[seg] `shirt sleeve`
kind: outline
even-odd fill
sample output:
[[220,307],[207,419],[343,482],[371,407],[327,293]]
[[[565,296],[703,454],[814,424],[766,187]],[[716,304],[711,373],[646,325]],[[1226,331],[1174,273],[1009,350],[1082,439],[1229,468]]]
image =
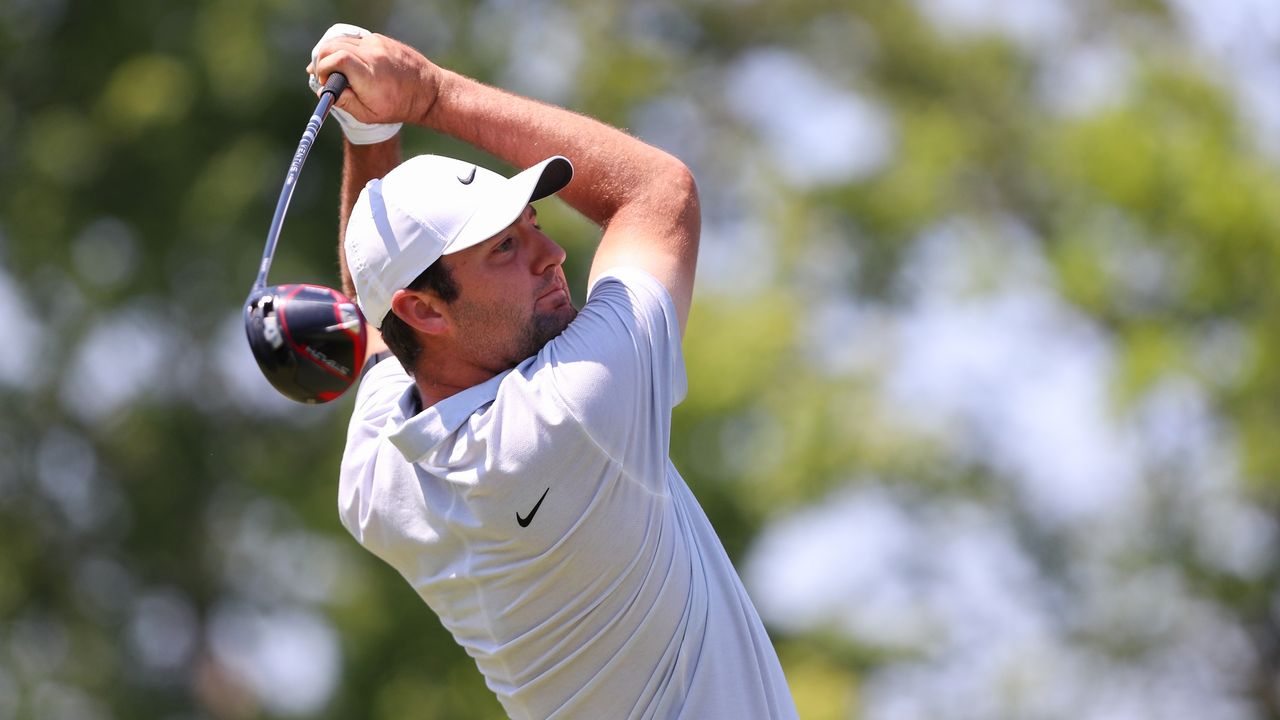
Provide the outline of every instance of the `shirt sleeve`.
[[372,547],[376,545],[378,538],[368,536],[370,514],[373,505],[375,471],[380,456],[388,445],[382,441],[382,434],[387,426],[402,419],[403,412],[399,410],[407,400],[412,380],[395,358],[391,357],[377,363],[365,373],[358,387],[352,418],[349,424],[339,483],[339,514],[343,524],[360,542]]
[[632,465],[643,463],[643,473],[662,469],[669,454],[671,411],[685,396],[687,387],[677,315],[668,291],[650,274],[636,268],[616,268],[601,275],[591,288],[584,308],[561,336],[549,343],[544,352],[554,391],[596,444],[614,458]]
[[403,368],[395,357],[388,354],[372,365],[365,368],[358,386],[353,414],[353,425],[357,422],[377,426],[379,430],[390,414],[403,400],[404,393],[414,384],[412,378]]

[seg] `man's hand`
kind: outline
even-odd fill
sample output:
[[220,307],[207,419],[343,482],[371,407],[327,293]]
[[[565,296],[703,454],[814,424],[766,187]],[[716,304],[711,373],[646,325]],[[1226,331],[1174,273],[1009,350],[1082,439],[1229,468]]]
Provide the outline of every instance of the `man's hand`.
[[[341,72],[348,78],[349,88],[337,101],[335,108],[356,121],[374,126],[391,125],[398,130],[401,123],[407,122],[421,124],[435,101],[439,84],[440,69],[411,47],[379,34],[370,33],[354,26],[334,25],[313,51],[313,62],[307,67],[314,83],[321,83],[333,72]],[[347,135],[356,144],[369,144],[388,139],[395,131],[361,143]]]
[[[339,107],[333,107],[332,115],[342,128],[345,136],[352,143],[358,145],[374,144],[386,141],[400,131],[401,123],[369,123],[360,121]],[[312,69],[316,66],[319,52],[326,43],[338,37],[350,37],[359,38],[370,34],[367,30],[353,25],[339,23],[330,27],[312,50],[312,62],[308,66],[309,84],[314,93],[320,94],[324,83]],[[326,72],[324,80],[329,76]]]

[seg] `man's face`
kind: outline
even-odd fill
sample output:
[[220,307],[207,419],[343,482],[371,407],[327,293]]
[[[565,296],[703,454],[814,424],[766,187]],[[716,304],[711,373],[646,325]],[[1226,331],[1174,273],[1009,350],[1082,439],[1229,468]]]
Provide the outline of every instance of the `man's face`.
[[444,258],[460,290],[458,298],[448,307],[464,360],[496,373],[506,370],[538,352],[544,345],[563,331],[578,312],[572,305],[562,266],[566,252],[542,232],[532,206],[528,206],[520,218],[503,232],[477,245]]

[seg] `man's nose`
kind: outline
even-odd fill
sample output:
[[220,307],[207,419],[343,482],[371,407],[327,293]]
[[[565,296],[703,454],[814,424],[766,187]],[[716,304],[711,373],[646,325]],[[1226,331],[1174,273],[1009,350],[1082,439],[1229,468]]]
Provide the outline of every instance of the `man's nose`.
[[567,257],[566,251],[557,243],[545,234],[541,232],[535,232],[533,240],[535,245],[534,260],[534,270],[536,274],[541,274],[552,267],[562,265]]

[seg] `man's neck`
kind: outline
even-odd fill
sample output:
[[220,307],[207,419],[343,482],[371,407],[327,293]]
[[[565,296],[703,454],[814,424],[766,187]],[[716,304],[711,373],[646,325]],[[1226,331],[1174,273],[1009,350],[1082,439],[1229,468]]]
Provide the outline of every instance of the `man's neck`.
[[414,377],[416,387],[421,405],[420,410],[430,407],[469,388],[484,383],[499,373],[472,367],[472,372],[463,373],[458,377],[449,377],[441,373],[425,373],[421,367]]

